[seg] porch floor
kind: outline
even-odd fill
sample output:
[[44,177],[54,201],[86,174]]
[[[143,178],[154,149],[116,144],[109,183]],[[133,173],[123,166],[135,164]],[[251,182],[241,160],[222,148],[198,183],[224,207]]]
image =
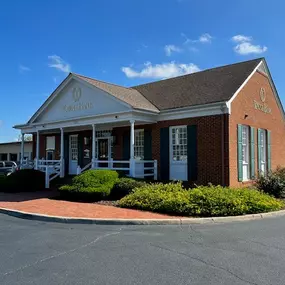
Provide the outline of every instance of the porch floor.
[[156,219],[175,218],[177,217],[142,211],[128,209],[124,209],[112,206],[107,206],[94,203],[87,203],[73,202],[51,199],[56,196],[56,192],[50,191],[43,191],[45,192],[25,193],[0,193],[0,208],[4,208],[32,213],[42,214],[54,216],[89,218],[98,218],[121,219]]

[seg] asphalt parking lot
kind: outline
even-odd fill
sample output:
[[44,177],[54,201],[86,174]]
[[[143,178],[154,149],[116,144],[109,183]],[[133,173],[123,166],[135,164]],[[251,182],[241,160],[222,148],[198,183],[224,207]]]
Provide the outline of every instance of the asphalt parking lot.
[[255,221],[235,222],[226,224],[215,224],[184,226],[115,226],[67,224],[62,224],[24,220],[0,214],[0,285],[35,284],[47,285],[60,284],[176,284],[232,284],[285,284],[285,219],[281,217],[271,218]]

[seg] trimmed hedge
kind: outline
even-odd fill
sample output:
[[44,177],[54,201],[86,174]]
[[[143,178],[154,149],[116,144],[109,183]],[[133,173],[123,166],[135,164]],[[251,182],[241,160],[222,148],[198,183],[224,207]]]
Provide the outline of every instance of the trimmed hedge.
[[258,213],[279,210],[285,205],[282,202],[266,194],[261,193],[257,190],[243,188],[239,189],[224,188],[220,186],[200,186],[190,190],[185,189],[181,184],[175,183],[163,184],[159,183],[144,186],[138,189],[129,195],[120,200],[119,206],[123,207],[150,211],[170,214],[174,215],[193,216],[229,216]]
[[37,191],[45,189],[45,174],[42,172],[37,170],[29,169],[22,169],[24,170],[19,170],[5,177],[1,177],[0,182],[0,191],[7,192],[26,192]]
[[262,175],[258,177],[255,184],[258,189],[277,198],[285,198],[285,168],[278,167],[276,170],[269,173],[265,176]]
[[143,186],[147,183],[146,182],[138,180],[136,180],[132,178],[127,178],[123,177],[118,180],[111,191],[111,195],[112,199],[120,199],[131,193],[136,188],[138,188]]
[[116,171],[108,170],[89,170],[73,178],[71,185],[65,185],[59,188],[60,195],[65,198],[73,200],[77,200],[96,201],[100,200],[105,199],[110,195],[111,190],[118,179],[118,174]]

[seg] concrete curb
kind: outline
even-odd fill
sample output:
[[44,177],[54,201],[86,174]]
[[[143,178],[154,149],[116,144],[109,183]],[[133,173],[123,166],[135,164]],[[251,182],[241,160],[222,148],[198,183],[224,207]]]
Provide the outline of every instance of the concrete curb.
[[0,213],[19,218],[31,220],[35,220],[39,221],[60,223],[77,224],[88,224],[111,225],[180,225],[199,224],[222,223],[241,221],[257,220],[265,218],[269,218],[281,216],[285,216],[285,210],[259,214],[255,214],[239,216],[218,217],[200,218],[184,218],[162,219],[109,219],[99,218],[95,219],[89,218],[79,218],[56,216],[52,216],[40,214],[31,213],[4,208],[0,208]]

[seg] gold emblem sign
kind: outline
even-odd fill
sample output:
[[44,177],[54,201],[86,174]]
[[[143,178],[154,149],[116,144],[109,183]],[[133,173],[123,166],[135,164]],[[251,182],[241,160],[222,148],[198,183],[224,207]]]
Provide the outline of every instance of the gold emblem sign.
[[257,110],[259,110],[265,113],[270,114],[272,113],[272,109],[265,103],[266,99],[266,92],[264,87],[261,87],[260,90],[259,94],[260,96],[261,103],[256,101],[255,99],[254,102],[254,108]]
[[265,102],[266,98],[266,92],[264,88],[262,87],[261,86],[260,93],[260,98],[262,102]]
[[81,96],[81,89],[78,87],[74,87],[76,88],[73,88],[72,94],[74,101],[74,102],[78,102],[80,100]]

